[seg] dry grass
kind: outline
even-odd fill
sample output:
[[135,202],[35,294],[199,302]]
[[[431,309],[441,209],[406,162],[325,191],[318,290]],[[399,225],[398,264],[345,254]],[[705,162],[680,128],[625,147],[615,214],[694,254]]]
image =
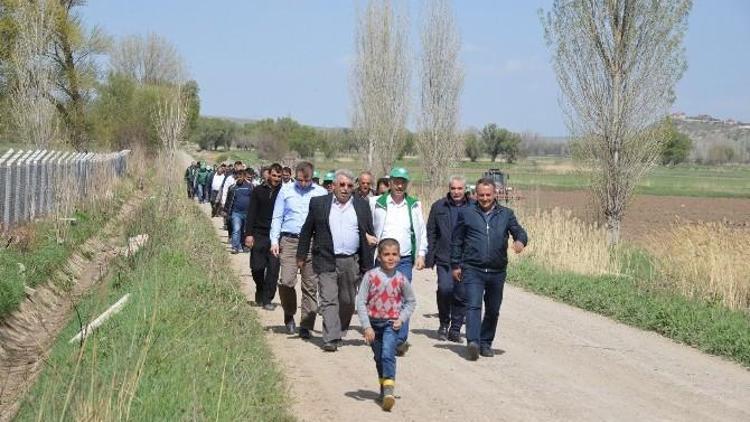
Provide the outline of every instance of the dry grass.
[[670,229],[659,231],[652,236],[649,242],[649,250],[657,259],[657,266],[665,281],[675,290],[688,297],[711,301],[717,301],[730,308],[745,310],[750,309],[750,231],[743,229],[733,228],[721,223],[686,223],[682,222],[673,225]]
[[518,218],[527,231],[530,239],[530,243],[524,254],[535,261],[553,270],[566,271],[587,275],[619,274],[620,263],[616,254],[611,253],[607,245],[606,231],[594,224],[590,224],[572,216],[570,211],[556,208],[551,211],[520,212]]

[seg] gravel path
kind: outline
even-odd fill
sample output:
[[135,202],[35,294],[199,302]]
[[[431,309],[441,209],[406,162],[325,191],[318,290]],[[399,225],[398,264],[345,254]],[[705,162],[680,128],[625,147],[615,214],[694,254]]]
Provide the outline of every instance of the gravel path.
[[[284,334],[280,306],[273,312],[258,310],[261,322],[267,329],[267,338],[286,376],[294,414],[303,421],[400,420],[426,421],[446,420],[502,421],[507,420],[651,420],[750,421],[750,371],[720,358],[710,356],[652,333],[638,330],[599,316],[507,286],[501,312],[495,357],[472,362],[465,360],[464,345],[438,341],[435,336],[437,325],[434,271],[414,272],[418,304],[411,326],[410,342],[414,345],[408,355],[398,360],[396,391],[399,398],[391,414],[383,413],[374,401],[377,395],[377,378],[370,349],[362,341],[357,327],[349,332],[344,347],[334,354],[320,351],[320,331],[310,342]],[[249,274],[247,254],[231,255],[234,268],[241,276],[242,291],[251,299],[254,287]],[[218,232],[226,240],[218,219],[213,219]],[[317,320],[316,329],[320,329],[323,321]]]

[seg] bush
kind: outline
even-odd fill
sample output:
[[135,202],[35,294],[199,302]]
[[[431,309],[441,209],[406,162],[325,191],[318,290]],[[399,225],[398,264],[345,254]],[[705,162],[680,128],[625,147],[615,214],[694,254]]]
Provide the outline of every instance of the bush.
[[727,145],[714,145],[709,148],[708,152],[708,156],[706,160],[707,164],[724,164],[732,162],[735,159],[736,152],[733,146]]

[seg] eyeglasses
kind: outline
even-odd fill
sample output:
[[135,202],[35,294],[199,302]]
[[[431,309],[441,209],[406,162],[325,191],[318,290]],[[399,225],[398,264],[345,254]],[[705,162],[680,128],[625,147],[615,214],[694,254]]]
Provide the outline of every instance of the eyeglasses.
[[340,187],[345,187],[352,188],[355,186],[351,183],[338,183],[339,188]]

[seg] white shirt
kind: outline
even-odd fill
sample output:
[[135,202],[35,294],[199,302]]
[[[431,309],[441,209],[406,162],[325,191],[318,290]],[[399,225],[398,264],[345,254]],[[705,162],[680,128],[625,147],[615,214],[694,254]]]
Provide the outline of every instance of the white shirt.
[[221,201],[221,205],[224,207],[227,196],[229,188],[234,185],[236,181],[233,175],[229,175],[227,178],[222,191]]
[[380,207],[376,206],[379,196],[370,197],[370,206],[372,211],[375,233],[378,239],[393,238],[399,242],[400,246],[400,256],[412,255],[412,249],[409,213],[412,212],[412,220],[416,243],[417,252],[413,255],[424,257],[426,254],[427,244],[426,229],[420,202],[418,200],[413,208],[409,211],[406,199],[402,200],[400,204],[396,204],[388,193],[387,202],[387,210]]
[[224,174],[217,174],[219,173],[215,174],[212,181],[212,185],[211,187],[212,191],[218,191],[221,189],[221,185],[224,180],[225,176]]
[[357,217],[353,204],[353,198],[351,198],[344,204],[340,204],[334,194],[331,206],[331,210],[329,214],[329,224],[333,242],[334,254],[352,255],[356,253],[360,245],[359,231]]

